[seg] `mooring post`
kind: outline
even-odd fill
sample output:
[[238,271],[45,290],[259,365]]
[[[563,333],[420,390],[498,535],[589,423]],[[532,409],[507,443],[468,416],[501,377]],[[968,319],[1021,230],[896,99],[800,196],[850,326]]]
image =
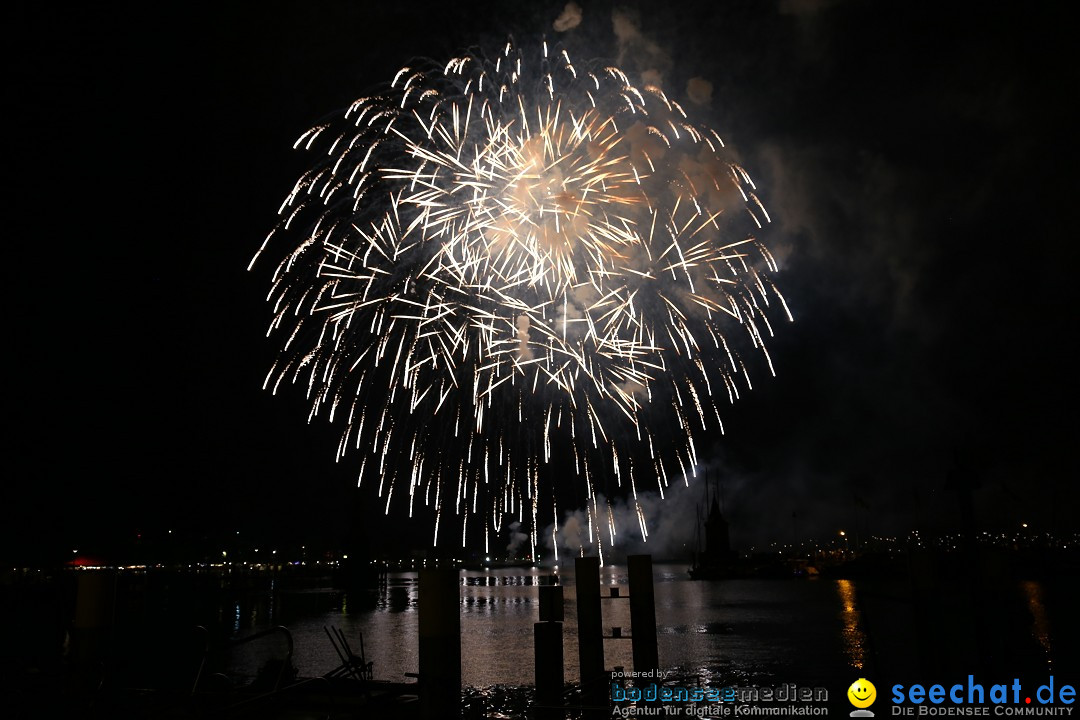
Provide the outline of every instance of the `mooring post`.
[[627,557],[628,567],[633,661],[635,672],[655,671],[659,668],[653,577],[651,555],[631,555]]
[[419,572],[419,686],[422,718],[460,718],[461,688],[460,595],[459,571],[455,568],[425,568]]
[[575,559],[575,570],[579,655],[582,695],[584,700],[590,704],[601,705],[606,703],[607,695],[607,678],[604,665],[603,634],[600,592],[600,562],[598,557],[580,557]]
[[534,646],[536,699],[538,707],[537,718],[555,718],[562,717],[562,697],[564,686],[563,627],[563,590],[561,586],[544,584],[539,587],[539,621],[534,626]]
[[70,679],[73,685],[71,689],[80,692],[100,682],[105,667],[110,660],[111,651],[110,642],[115,616],[117,585],[117,574],[110,570],[83,570],[78,573],[76,604],[70,638],[70,655],[75,672]]

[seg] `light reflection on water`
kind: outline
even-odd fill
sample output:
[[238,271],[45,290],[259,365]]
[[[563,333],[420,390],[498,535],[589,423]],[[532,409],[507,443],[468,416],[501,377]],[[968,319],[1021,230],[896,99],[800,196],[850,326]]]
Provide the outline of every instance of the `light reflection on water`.
[[[703,681],[750,682],[812,669],[808,679],[847,676],[849,667],[861,668],[847,651],[849,627],[836,581],[731,580],[720,582],[690,581],[681,565],[657,566],[655,592],[659,654],[662,668],[681,677],[695,677]],[[533,683],[533,624],[538,620],[538,589],[544,570],[502,569],[485,572],[462,571],[461,604],[463,683],[472,686]],[[340,608],[287,622],[294,635],[297,664],[304,674],[320,674],[334,668],[339,662],[322,629],[326,624],[340,626],[356,647],[361,632],[368,660],[374,660],[376,678],[401,681],[407,672],[417,672],[418,585],[415,573],[390,574],[386,587],[377,591],[366,609],[346,613]],[[626,568],[606,566],[601,571],[605,636],[618,626],[626,636],[631,634]],[[576,598],[572,577],[564,577],[564,664],[566,680],[575,681],[578,673]],[[631,640],[625,638],[605,640],[606,666],[633,668]],[[609,587],[620,587],[621,599],[609,598]],[[355,596],[341,602],[357,607]]]
[[860,621],[860,612],[856,603],[856,596],[854,583],[847,579],[840,579],[835,582],[842,606],[841,615],[843,623],[844,652],[852,668],[862,671],[866,668],[867,638]]
[[[679,678],[713,684],[786,682],[846,687],[853,677],[916,672],[929,654],[949,652],[912,624],[911,584],[905,579],[865,580],[810,579],[796,580],[760,579],[690,581],[682,566],[655,566],[655,595],[660,667]],[[357,652],[362,644],[377,679],[399,681],[418,670],[418,582],[416,573],[391,573],[385,586],[375,590],[346,593],[327,587],[305,596],[280,591],[250,607],[251,621],[238,635],[284,623],[293,633],[296,665],[303,676],[321,675],[340,664],[323,627],[340,626]],[[538,586],[548,571],[536,569],[462,571],[461,600],[462,680],[466,686],[531,685],[533,681],[533,625],[538,619]],[[1014,583],[1010,591],[1000,593],[1001,617],[1027,618],[1002,629],[1010,660],[1036,658],[1044,669],[1069,646],[1051,622],[1054,607],[1068,607],[1073,595],[1055,605],[1047,601],[1043,582]],[[602,596],[613,586],[620,587],[622,598],[601,601],[606,636],[614,626],[631,635],[626,567],[602,567]],[[572,576],[562,576],[564,599],[564,665],[567,682],[578,678],[575,589]],[[633,669],[632,646],[629,639],[605,640],[605,666]],[[239,623],[241,604],[229,607],[233,628]],[[962,621],[941,609],[938,624]]]
[[1042,584],[1034,581],[1025,581],[1021,585],[1033,621],[1031,633],[1045,653],[1045,659],[1048,669],[1053,669],[1053,655],[1051,643],[1051,631],[1048,612],[1043,597],[1043,589]]

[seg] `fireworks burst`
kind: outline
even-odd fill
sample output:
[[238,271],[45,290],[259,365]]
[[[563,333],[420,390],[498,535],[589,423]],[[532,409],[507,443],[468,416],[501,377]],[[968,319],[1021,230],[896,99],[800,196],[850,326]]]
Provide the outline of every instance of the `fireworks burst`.
[[[345,423],[337,455],[359,454],[359,480],[374,483],[388,513],[393,501],[435,508],[434,542],[445,512],[460,518],[462,545],[472,525],[488,542],[510,518],[529,526],[534,558],[539,523],[557,519],[565,489],[588,508],[590,542],[600,543],[600,529],[613,541],[617,529],[597,497],[622,488],[634,497],[644,487],[663,489],[679,477],[686,483],[699,459],[694,441],[723,428],[717,401],[734,401],[751,378],[735,346],[749,344],[769,359],[764,340],[773,333],[766,313],[777,308],[790,320],[785,302],[769,277],[776,262],[754,235],[769,219],[752,182],[713,130],[691,123],[682,107],[654,86],[634,87],[617,67],[576,67],[565,50],[537,48],[532,66],[510,42],[492,58],[467,56],[436,66],[404,67],[383,92],[356,100],[341,116],[309,130],[296,142],[318,158],[283,201],[280,221],[258,253],[279,235],[296,244],[277,267],[269,297],[275,311],[270,330],[285,337],[283,351],[265,380],[275,393],[283,383],[305,383],[313,416]],[[639,505],[640,533],[648,536]]]

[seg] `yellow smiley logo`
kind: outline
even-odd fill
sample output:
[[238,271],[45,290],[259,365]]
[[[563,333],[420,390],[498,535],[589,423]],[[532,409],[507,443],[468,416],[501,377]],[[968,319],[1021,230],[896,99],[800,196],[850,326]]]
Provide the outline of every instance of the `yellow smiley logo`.
[[849,700],[854,707],[862,709],[871,706],[876,698],[876,689],[874,685],[864,678],[860,678],[849,687],[847,694]]

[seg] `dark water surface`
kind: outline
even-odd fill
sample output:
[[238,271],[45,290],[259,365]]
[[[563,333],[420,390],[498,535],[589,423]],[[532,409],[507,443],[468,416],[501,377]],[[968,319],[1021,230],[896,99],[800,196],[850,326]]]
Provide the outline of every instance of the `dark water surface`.
[[[691,581],[684,565],[656,565],[654,576],[660,667],[674,677],[714,685],[795,683],[841,691],[860,676],[887,682],[955,682],[974,674],[990,683],[1017,677],[1039,680],[1050,674],[1076,681],[1080,658],[1080,585],[1072,578],[1031,579],[974,577],[945,568],[921,574],[861,579],[743,579]],[[295,664],[301,676],[322,676],[340,663],[323,627],[340,626],[357,653],[361,642],[377,679],[400,681],[418,669],[418,574],[390,573],[384,586],[342,592],[327,578],[177,574],[151,571],[117,575],[115,621],[110,640],[115,675],[137,681],[165,662],[192,624],[207,626],[212,646],[281,624],[291,631]],[[462,682],[468,687],[533,684],[533,624],[538,618],[538,586],[550,569],[461,571]],[[16,623],[5,656],[6,669],[17,671],[63,651],[65,620],[73,616],[73,572],[35,589],[39,598],[5,604],[5,613],[20,613],[26,622]],[[575,590],[572,576],[562,577],[565,599],[564,660],[567,683],[578,680]],[[614,625],[632,633],[628,600],[603,600],[606,635]],[[606,667],[633,669],[630,640],[609,639],[605,644]],[[233,672],[256,674],[266,653],[230,658]],[[602,585],[627,587],[626,566],[604,566]]]

